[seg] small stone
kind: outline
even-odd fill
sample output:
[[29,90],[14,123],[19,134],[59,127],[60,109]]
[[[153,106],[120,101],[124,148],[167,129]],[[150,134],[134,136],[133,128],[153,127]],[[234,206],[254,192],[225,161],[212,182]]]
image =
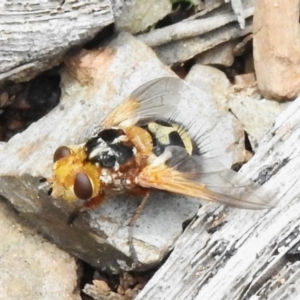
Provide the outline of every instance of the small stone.
[[96,288],[107,292],[107,291],[111,291],[111,290],[106,282],[102,280],[93,280],[93,284]]
[[[226,152],[221,155],[223,160],[222,163],[229,167],[236,165],[239,165],[248,160],[248,154],[245,149],[244,136],[244,132],[240,122],[229,112],[228,100],[230,83],[225,74],[221,71],[213,67],[196,64],[191,69],[185,80],[198,88],[202,91],[206,92],[210,97],[206,99],[208,107],[209,105],[213,106],[216,111],[211,113],[211,115],[218,119],[218,129],[213,137],[211,137],[211,144],[215,144],[215,148],[224,149],[224,145],[222,145],[225,139],[227,140],[226,145]],[[216,145],[220,142],[219,146]]]
[[186,81],[211,95],[213,100],[220,110],[228,111],[228,90],[231,85],[225,74],[217,68],[211,66],[207,66],[199,64],[195,64],[191,69],[186,78]]
[[236,75],[234,78],[235,87],[236,89],[238,85],[238,88],[243,89],[248,87],[253,86],[256,84],[256,80],[255,75],[254,73],[246,73],[248,74],[244,74]]
[[195,60],[197,64],[212,65],[220,65],[228,67],[232,65],[234,61],[233,49],[234,49],[237,43],[236,41],[228,41],[230,42],[223,43],[196,56]]
[[257,148],[259,142],[265,135],[268,130],[272,125],[277,117],[288,105],[288,103],[278,103],[278,102],[265,99],[261,99],[260,95],[255,93],[251,87],[238,93],[233,93],[229,102],[229,106],[231,110],[243,125],[244,128],[247,133],[253,150]]

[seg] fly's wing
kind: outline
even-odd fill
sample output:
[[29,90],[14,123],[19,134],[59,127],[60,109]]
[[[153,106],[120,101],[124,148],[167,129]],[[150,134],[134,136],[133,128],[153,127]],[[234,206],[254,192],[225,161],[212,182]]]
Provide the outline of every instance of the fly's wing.
[[123,127],[124,128],[132,126],[138,123],[141,124],[150,120],[160,118],[164,119],[170,117],[171,114],[175,112],[180,99],[180,91],[184,85],[183,81],[177,78],[169,77],[165,77],[161,78],[155,79],[144,84],[137,89],[124,101],[115,108],[105,119],[101,124],[101,128],[109,128],[115,126]]
[[171,146],[166,148],[165,152],[145,168],[142,171],[138,177],[138,183],[143,187],[159,189],[203,199],[213,201],[240,208],[249,209],[269,209],[275,206],[274,201],[275,196],[263,187],[255,183],[232,170],[227,169],[212,159],[201,156],[190,156],[183,148],[175,146]]

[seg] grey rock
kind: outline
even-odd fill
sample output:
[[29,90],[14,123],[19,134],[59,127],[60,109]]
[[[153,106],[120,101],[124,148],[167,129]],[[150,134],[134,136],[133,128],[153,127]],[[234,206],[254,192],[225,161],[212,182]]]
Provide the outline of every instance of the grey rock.
[[23,300],[58,300],[62,299],[69,300],[77,300],[81,299],[78,284],[78,267],[74,258],[51,243],[45,240],[32,229],[26,226],[12,209],[7,207],[4,202],[0,202],[0,237],[1,241],[0,246],[0,266],[1,270],[0,277],[0,291],[1,299],[10,300],[22,299]]
[[[73,208],[66,202],[46,196],[47,189],[39,184],[39,177],[51,177],[53,153],[58,146],[74,144],[88,136],[88,132],[104,118],[110,110],[143,83],[155,78],[175,75],[158,60],[153,51],[140,41],[127,34],[121,34],[102,50],[84,51],[66,60],[66,67],[62,72],[62,96],[61,103],[47,115],[20,134],[16,135],[1,148],[0,159],[2,163],[0,176],[0,194],[6,197],[20,213],[60,247],[101,270],[117,273],[123,270],[137,269],[129,256],[128,237],[128,223],[140,201],[123,195],[108,200],[97,209],[80,215],[71,227],[67,223],[67,219]],[[141,264],[140,269],[146,269],[159,263],[173,246],[175,241],[182,231],[182,223],[194,216],[201,203],[201,200],[160,192],[154,192],[140,218],[134,231],[134,246]],[[195,87],[186,85],[181,92],[181,101],[178,108],[178,120],[187,125],[192,136],[198,137],[201,149],[207,156],[220,158],[225,165],[230,166],[233,155],[232,145],[235,137],[229,129],[228,116],[221,114],[209,99],[213,96]]]
[[[214,133],[210,143],[215,145],[214,148],[219,149],[220,158],[224,165],[231,167],[232,165],[241,164],[248,158],[248,154],[245,149],[244,134],[243,128],[241,124],[229,111],[228,100],[230,87],[231,85],[225,74],[221,71],[213,67],[197,64],[195,64],[191,69],[185,80],[211,96],[205,100],[210,103],[205,103],[206,106],[210,105],[214,107],[218,110],[215,114],[219,117],[220,122],[218,122],[217,129]],[[224,141],[226,141],[226,150],[224,151]],[[226,153],[221,154],[222,151]]]
[[229,106],[231,110],[243,125],[244,128],[248,135],[252,147],[255,151],[257,148],[259,143],[273,124],[276,118],[282,111],[286,109],[289,103],[279,103],[275,101],[264,99],[262,99],[260,95],[253,91],[251,87],[238,93],[232,93],[230,96]]

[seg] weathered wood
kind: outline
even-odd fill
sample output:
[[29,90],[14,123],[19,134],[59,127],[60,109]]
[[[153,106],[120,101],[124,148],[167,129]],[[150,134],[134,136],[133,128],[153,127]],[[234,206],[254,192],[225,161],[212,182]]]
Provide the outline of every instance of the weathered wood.
[[300,94],[300,41],[299,18],[299,0],[285,0],[277,1],[275,5],[270,5],[269,1],[260,0],[256,2],[253,29],[253,37],[254,61],[258,86],[262,95],[269,99],[275,99],[279,101],[293,100]]
[[[64,1],[53,1],[40,3],[34,0],[20,3],[6,1],[1,7],[0,18],[0,29],[3,34],[0,37],[0,81],[12,80],[17,81],[25,81],[31,79],[39,73],[60,63],[64,54],[73,46],[80,45],[89,40],[105,26],[112,23],[114,19],[111,6],[115,7],[115,13],[119,14],[124,8],[124,3],[109,0],[93,1],[82,0],[78,3],[70,0]],[[252,15],[253,0],[243,0],[243,11],[239,1],[232,1],[232,6],[235,11],[236,16],[228,4],[215,11],[211,12],[210,16],[205,15],[205,19],[197,20],[187,20],[162,29],[139,36],[150,45],[155,46],[155,50],[161,59],[168,64],[184,61],[217,45],[244,35],[251,31],[249,26],[242,30],[239,29],[236,19],[243,25],[243,20]],[[204,46],[200,45],[205,41]],[[210,9],[205,12],[209,13]]]
[[[145,42],[148,46],[153,47],[159,46],[170,42],[184,39],[202,35],[222,27],[232,22],[236,21],[236,16],[226,7],[219,12],[219,14],[215,14],[204,19],[189,20],[185,20],[181,22],[159,29],[144,34],[138,35],[138,38]],[[247,18],[253,15],[253,7],[249,7],[245,12],[245,17]]]
[[242,30],[245,26],[245,15],[242,0],[230,0],[231,4],[238,21],[241,28]]
[[72,46],[81,44],[89,40],[106,25],[113,23],[114,19],[111,6],[110,0],[90,1],[83,0],[75,2],[70,0],[62,1],[58,0],[52,1],[44,1],[42,2],[33,0],[20,2],[12,1],[4,1],[0,6],[0,81],[5,80],[29,80],[38,73],[60,63],[63,56]]
[[[178,62],[182,62],[192,58],[196,55],[213,48],[218,45],[245,35],[252,32],[252,17],[254,9],[254,0],[245,0],[243,3],[243,9],[237,4],[241,1],[234,1],[238,18],[232,9],[231,5],[227,4],[222,6],[211,12],[207,10],[207,15],[199,17],[199,19],[191,18],[172,25],[143,34],[136,36],[152,47],[158,56],[165,64],[170,65]],[[237,17],[242,27],[242,30],[237,22]]]
[[[208,204],[199,210],[197,219],[190,225],[177,242],[172,253],[166,262],[150,281],[136,299],[162,299],[166,300],[171,299],[183,300],[194,299],[200,300],[212,299],[216,300],[221,299],[299,299],[300,270],[299,265],[300,225],[300,184],[300,149],[299,145],[300,137],[300,96],[277,119],[273,127],[268,133],[259,147],[255,156],[243,167],[241,172],[253,179],[262,183],[271,190],[277,192],[278,206],[269,211],[246,211],[229,208],[224,208]],[[212,220],[211,215],[223,214],[225,223],[213,233],[208,232]]]

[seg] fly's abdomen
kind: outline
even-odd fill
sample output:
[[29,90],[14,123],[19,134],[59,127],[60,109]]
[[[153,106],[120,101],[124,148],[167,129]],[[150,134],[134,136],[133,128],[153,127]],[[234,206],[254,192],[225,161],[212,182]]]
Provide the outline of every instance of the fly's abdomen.
[[148,123],[142,127],[147,130],[150,134],[152,138],[153,142],[153,153],[157,156],[161,155],[164,151],[167,146],[178,146],[184,148],[189,155],[196,154],[198,151],[197,146],[184,128],[184,127],[172,122],[169,122],[161,120],[157,120]]

